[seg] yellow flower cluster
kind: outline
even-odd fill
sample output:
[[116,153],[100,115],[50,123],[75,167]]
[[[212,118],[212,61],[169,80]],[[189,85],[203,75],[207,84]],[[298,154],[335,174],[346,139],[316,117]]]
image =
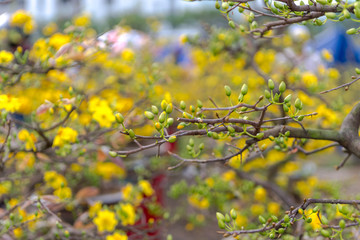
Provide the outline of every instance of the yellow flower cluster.
[[122,178],[125,177],[126,173],[124,169],[112,162],[97,162],[95,167],[95,171],[97,175],[101,176],[103,179],[108,180],[109,180],[114,177]]
[[46,171],[44,174],[44,180],[46,184],[54,189],[56,189],[67,186],[67,182],[64,176],[54,171]]
[[115,233],[111,235],[108,235],[106,238],[106,240],[128,240],[128,238],[126,234],[124,233]]
[[72,129],[73,128],[65,127],[66,128],[60,127],[57,134],[54,139],[53,143],[53,147],[62,147],[63,145],[76,142],[78,134],[77,131]]
[[37,139],[33,133],[29,133],[26,129],[23,129],[19,131],[18,136],[19,140],[23,142],[25,142],[25,149],[27,150],[31,150],[36,151],[36,148],[35,143]]
[[111,127],[112,123],[115,122],[115,118],[114,113],[110,107],[107,101],[98,97],[93,97],[89,102],[89,110],[92,114],[92,118],[96,121],[98,122],[101,127],[107,127],[107,128]]
[[29,13],[23,10],[18,10],[11,16],[10,21],[10,25],[13,27],[20,27],[22,28],[24,33],[26,34],[30,34],[35,30],[36,26],[35,21],[34,21]]
[[12,113],[16,111],[21,107],[21,103],[18,98],[13,97],[9,95],[3,94],[1,94],[0,97],[0,109],[3,109],[9,112],[13,112]]
[[12,183],[9,181],[4,181],[0,183],[0,197],[5,194],[8,194],[12,186]]
[[154,191],[151,185],[148,181],[144,180],[140,180],[138,184],[140,188],[146,197],[148,197],[154,194]]
[[114,231],[115,228],[118,223],[118,222],[115,216],[115,213],[109,210],[102,210],[98,212],[97,216],[93,221],[97,227],[97,228],[99,232],[103,232],[105,231],[110,232]]
[[307,88],[316,87],[318,84],[318,79],[316,75],[310,72],[306,72],[304,73],[303,73],[302,77],[302,81],[305,85]]
[[90,25],[91,21],[90,16],[87,14],[83,14],[78,16],[77,16],[73,18],[73,22],[75,26],[82,27],[86,27]]
[[193,206],[199,209],[206,209],[210,206],[210,202],[209,202],[208,198],[202,196],[198,194],[193,194],[189,196],[188,197],[188,202]]
[[13,61],[14,59],[14,55],[10,52],[5,50],[1,50],[0,53],[0,64],[7,64]]
[[129,203],[122,203],[121,202],[120,207],[117,212],[117,214],[119,217],[121,221],[122,225],[126,226],[129,225],[133,225],[135,224],[136,216],[136,212],[134,206]]

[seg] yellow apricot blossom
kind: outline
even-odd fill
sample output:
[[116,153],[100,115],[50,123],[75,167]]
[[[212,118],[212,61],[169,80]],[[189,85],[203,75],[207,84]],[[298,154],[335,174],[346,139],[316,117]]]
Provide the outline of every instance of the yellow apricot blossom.
[[83,14],[78,16],[77,16],[73,18],[73,22],[75,26],[81,27],[85,27],[89,26],[91,22],[90,17],[88,14]]
[[129,225],[133,225],[135,224],[136,216],[136,212],[134,206],[129,203],[121,203],[120,206],[119,210],[118,208],[117,214],[119,217],[121,221],[122,225],[126,226]]
[[49,36],[55,33],[58,29],[58,27],[56,23],[52,22],[49,23],[43,27],[42,32],[45,36]]
[[144,180],[140,180],[138,184],[140,188],[144,194],[144,195],[148,197],[154,194],[154,190],[149,182],[150,181]]
[[103,210],[99,211],[97,216],[93,221],[97,227],[98,231],[101,232],[107,231],[110,232],[114,231],[115,228],[118,223],[118,222],[115,216],[115,213],[109,210]]
[[5,194],[8,194],[12,186],[12,185],[11,181],[4,181],[0,183],[0,197]]
[[310,87],[316,87],[318,84],[318,79],[316,75],[308,71],[304,73],[303,73],[302,77],[302,81],[305,85],[305,86],[309,88]]
[[64,45],[70,42],[71,41],[71,37],[67,35],[59,33],[56,33],[50,37],[49,41],[49,45],[57,50]]
[[257,187],[255,190],[254,196],[255,200],[259,201],[260,202],[264,202],[266,199],[267,192],[266,191],[263,187]]
[[57,134],[54,139],[53,143],[53,147],[61,147],[65,144],[74,143],[77,139],[78,134],[77,131],[72,129],[73,128],[65,127],[60,127]]
[[36,148],[35,143],[37,139],[33,133],[30,134],[26,129],[23,129],[19,131],[18,136],[19,140],[25,142],[25,149],[27,150],[31,150],[36,151]]
[[126,173],[124,169],[112,162],[97,162],[95,167],[95,171],[98,175],[102,177],[106,180],[110,180],[111,178],[116,177],[122,178],[125,177]]
[[46,184],[54,189],[59,189],[59,188],[67,186],[67,182],[64,176],[54,171],[46,171],[44,174],[44,180]]
[[96,216],[101,209],[102,207],[102,203],[99,201],[96,202],[90,206],[89,211],[89,217],[92,218]]
[[128,240],[128,238],[126,234],[124,233],[118,233],[118,232],[111,235],[108,235],[106,238],[106,240]]
[[21,106],[21,104],[18,98],[15,98],[9,95],[3,94],[1,94],[0,97],[0,109],[4,109],[9,112],[13,112],[12,113],[19,110]]
[[1,50],[0,53],[0,64],[7,64],[13,61],[14,59],[14,55],[10,52],[5,50]]
[[57,189],[56,189],[53,194],[58,197],[62,200],[69,199],[72,197],[72,192],[70,188],[68,187],[61,187]]
[[210,202],[209,202],[208,198],[202,196],[198,194],[193,194],[188,197],[188,202],[193,206],[200,209],[206,209],[210,206]]
[[29,13],[23,10],[19,10],[12,14],[12,15],[10,19],[10,25],[13,26],[17,27],[21,27],[27,22],[32,20],[32,19]]

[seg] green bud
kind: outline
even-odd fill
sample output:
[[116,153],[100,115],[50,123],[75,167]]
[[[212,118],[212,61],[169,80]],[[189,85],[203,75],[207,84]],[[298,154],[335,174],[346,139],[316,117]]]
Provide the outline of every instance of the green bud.
[[162,100],[161,105],[162,110],[164,110],[165,111],[167,107],[168,104],[167,104],[166,100]]
[[197,100],[197,104],[198,108],[202,109],[201,108],[203,107],[203,103],[199,100]]
[[63,227],[61,223],[57,222],[56,221],[56,226],[58,229],[62,229]]
[[242,88],[241,89],[241,94],[245,96],[248,92],[248,88],[247,84],[243,84]]
[[241,107],[240,110],[244,112],[245,111],[249,108],[245,107]]
[[174,123],[174,119],[172,118],[168,118],[167,121],[167,125],[170,126]]
[[184,110],[186,109],[186,105],[184,101],[181,101],[180,103],[180,107],[183,111]]
[[124,122],[124,118],[122,114],[120,113],[116,113],[115,116],[117,122],[121,124]]
[[173,238],[171,234],[169,234],[168,236],[167,234],[167,239],[165,240],[173,240]]
[[153,113],[149,111],[145,111],[144,114],[149,120],[153,120],[154,118],[154,114]]
[[284,5],[281,3],[277,1],[274,1],[274,6],[279,9],[284,9]]
[[319,207],[317,206],[313,208],[312,211],[313,213],[317,213],[319,211]]
[[229,214],[225,214],[225,221],[226,223],[230,223],[231,222],[231,218],[230,218]]
[[221,7],[219,2],[217,1],[216,0],[215,7],[216,9],[220,9],[220,7]]
[[225,223],[223,219],[222,220],[218,220],[218,225],[220,229],[225,229]]
[[347,17],[347,19],[351,18],[351,15],[349,11],[345,8],[343,11],[343,13],[346,19]]
[[117,152],[113,151],[109,151],[109,155],[112,157],[117,157],[118,153],[117,155]]
[[242,102],[244,98],[244,95],[241,93],[240,92],[238,99],[239,102]]
[[278,220],[278,219],[274,214],[273,216],[272,214],[271,219],[273,222],[277,222]]
[[275,237],[275,233],[273,232],[272,231],[269,235],[270,240],[271,239],[274,239]]
[[219,135],[215,132],[212,132],[212,138],[215,139],[219,139]]
[[329,12],[325,13],[325,16],[330,19],[335,19],[337,17],[336,13],[332,12]]
[[295,101],[295,108],[300,109],[302,108],[302,103],[300,99],[298,97]]
[[266,91],[264,92],[265,98],[270,99],[271,98],[271,94],[268,90],[264,90]]
[[189,145],[193,147],[194,146],[194,142],[193,138],[190,138],[189,141]]
[[262,139],[264,137],[264,133],[262,131],[261,133],[257,133],[256,138],[258,139]]
[[135,134],[133,130],[131,128],[129,131],[128,129],[128,134],[131,138],[135,138]]
[[266,223],[266,219],[262,216],[260,215],[258,218],[260,222],[260,223],[265,224]]
[[199,150],[203,150],[205,145],[203,144],[205,143],[201,143],[199,146]]
[[323,237],[330,237],[330,232],[328,230],[322,229],[320,232]]
[[258,28],[258,23],[255,21],[254,20],[251,24],[251,29],[255,29]]
[[355,68],[356,73],[359,74],[360,74],[360,69],[359,68]]
[[289,137],[290,135],[290,131],[286,131],[285,134],[286,137]]
[[298,116],[297,120],[300,121],[302,121],[304,119],[304,115],[299,115],[301,116]]
[[225,85],[224,87],[226,95],[229,97],[231,94],[231,88],[229,86]]
[[285,229],[283,228],[279,228],[278,230],[279,234],[283,234],[285,231]]
[[231,209],[230,212],[231,217],[234,221],[237,217],[237,214],[235,210],[236,209]]
[[357,33],[357,29],[353,28],[351,28],[347,30],[346,33],[350,35]]
[[273,90],[275,87],[275,85],[272,79],[269,79],[268,82],[268,86],[270,90]]
[[279,90],[282,94],[286,89],[286,85],[285,82],[282,81],[279,86]]
[[285,223],[289,223],[290,222],[290,218],[289,215],[285,215],[284,217],[284,221]]
[[240,13],[244,12],[244,8],[243,8],[239,6],[238,9],[239,13]]
[[274,100],[275,102],[279,102],[280,95],[276,93],[274,96]]
[[154,125],[156,130],[160,131],[162,127],[160,123],[159,122],[155,122]]
[[157,115],[159,112],[158,108],[154,105],[152,105],[151,110],[152,113]]
[[283,104],[283,108],[284,112],[288,112],[289,111],[289,107],[285,104]]
[[169,103],[166,108],[166,113],[169,114],[173,111],[173,107],[172,103]]
[[222,8],[225,10],[226,10],[230,7],[229,6],[228,2],[223,2],[222,4]]
[[321,221],[324,225],[328,225],[329,221],[328,220],[325,216],[321,216]]
[[158,121],[161,123],[164,123],[166,116],[166,112],[162,112],[159,117]]
[[187,145],[186,148],[188,151],[192,151],[193,149],[193,147],[189,145]]
[[168,140],[168,142],[173,143],[177,140],[176,136],[171,136]]
[[340,16],[338,20],[341,21],[345,20],[345,18],[346,17],[342,16],[341,17]]
[[316,0],[316,2],[322,4],[322,5],[326,5],[327,3],[327,1],[325,0]]
[[227,126],[227,131],[228,129],[229,133],[234,133],[235,131],[235,129],[231,126]]
[[345,223],[344,219],[341,219],[339,223],[339,227],[342,229],[344,229],[346,227],[346,223]]
[[213,132],[207,132],[207,136],[210,137],[214,136],[213,135]]
[[254,21],[255,16],[253,12],[250,12],[248,18],[248,22],[251,23],[252,23],[253,19]]
[[228,23],[231,28],[235,29],[236,26],[234,22],[233,21],[229,21]]
[[289,103],[291,100],[292,96],[290,93],[289,95],[285,97],[284,101],[285,103]]
[[216,217],[218,221],[223,220],[225,219],[224,215],[222,213],[218,212],[216,212]]
[[306,219],[306,221],[307,223],[311,223],[312,222],[312,218],[310,217]]

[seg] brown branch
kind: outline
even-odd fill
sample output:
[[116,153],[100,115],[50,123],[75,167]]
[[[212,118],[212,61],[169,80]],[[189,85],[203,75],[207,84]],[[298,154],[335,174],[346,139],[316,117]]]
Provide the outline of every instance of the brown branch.
[[[359,80],[360,80],[360,77],[359,77],[355,79],[354,80],[348,83],[346,83],[337,87],[327,90],[320,92],[320,94],[324,94],[338,89],[346,87],[345,88],[347,88],[351,85]],[[344,89],[346,90],[348,89]]]

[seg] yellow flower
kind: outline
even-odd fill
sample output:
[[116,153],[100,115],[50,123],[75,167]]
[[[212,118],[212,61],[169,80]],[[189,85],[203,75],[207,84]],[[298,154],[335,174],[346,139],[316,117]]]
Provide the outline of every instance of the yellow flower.
[[36,25],[35,21],[31,20],[29,21],[28,21],[24,24],[23,28],[23,32],[28,35],[29,35],[34,32],[35,28],[36,30]]
[[254,197],[257,201],[262,202],[264,202],[266,199],[267,192],[266,191],[263,187],[257,187],[255,190]]
[[151,185],[148,181],[144,180],[140,180],[138,184],[140,188],[144,194],[144,195],[148,197],[154,194],[154,191]]
[[97,217],[93,220],[99,232],[103,232],[106,231],[110,232],[114,231],[115,228],[118,223],[117,219],[116,221],[115,213],[111,211],[107,210],[101,210],[103,211],[99,211]]
[[247,221],[247,217],[243,215],[237,214],[237,218],[235,220],[236,223],[239,228],[244,227],[246,227],[248,222]]
[[74,130],[68,127],[62,128],[64,127],[60,127],[57,134],[54,139],[53,143],[53,147],[60,146],[58,147],[62,147],[65,144],[74,143],[77,139],[77,137],[78,133]]
[[6,64],[12,62],[14,59],[14,55],[10,52],[5,50],[1,50],[0,53],[0,64]]
[[63,200],[66,199],[70,199],[72,196],[72,192],[70,188],[68,187],[61,187],[56,190],[55,190],[53,194]]
[[58,189],[62,187],[66,187],[67,186],[67,182],[64,176],[54,171],[46,171],[44,175],[44,180],[48,186],[52,187],[54,189]]
[[71,40],[70,36],[59,33],[56,33],[50,37],[49,41],[49,45],[53,47],[57,50],[61,48],[60,47],[70,42]]
[[31,17],[29,13],[23,10],[18,10],[11,16],[10,20],[10,24],[11,26],[22,27],[26,22],[31,21]]
[[226,171],[226,172],[222,174],[222,178],[226,181],[231,181],[235,179],[236,178],[236,174],[235,171],[231,170],[230,170]]
[[58,27],[56,23],[52,22],[48,23],[42,30],[42,32],[45,36],[49,36],[55,33],[58,29]]
[[19,110],[22,104],[21,103],[19,99],[17,98],[11,97],[13,96],[2,94],[4,95],[0,95],[0,109],[4,109],[9,112],[13,112],[12,113]]
[[89,217],[92,218],[96,216],[101,209],[102,207],[102,203],[99,201],[96,202],[92,205],[91,206],[89,209]]
[[121,221],[122,225],[126,226],[127,225],[135,225],[136,215],[135,209],[131,204],[127,203],[126,204],[122,203],[121,202],[119,210],[117,211],[117,215],[118,215]]
[[31,150],[36,151],[36,148],[35,143],[37,139],[33,133],[30,134],[26,129],[22,129],[18,134],[18,139],[24,142],[25,142],[25,149],[27,150]]
[[[322,228],[321,220],[320,221],[319,217],[320,216],[321,219],[321,214],[319,212],[319,215],[318,215],[317,211],[316,213],[312,212],[312,210],[310,210],[310,209],[305,211],[305,215],[306,215],[312,219],[312,220],[310,224],[313,230],[318,230]],[[311,212],[311,215],[310,213]]]
[[270,202],[267,207],[268,212],[273,215],[279,215],[280,209],[280,204],[279,204],[276,202]]
[[4,181],[0,183],[0,197],[5,194],[8,194],[12,186],[12,183],[9,181]]
[[17,238],[21,238],[23,236],[23,232],[21,228],[15,228],[13,231],[14,236]]
[[192,195],[188,197],[188,202],[193,206],[200,209],[206,209],[210,206],[210,202],[209,201],[206,197],[202,197],[201,195],[197,194],[192,194]]
[[126,234],[124,233],[115,233],[112,235],[108,235],[106,238],[106,240],[128,240],[128,238]]
[[259,204],[254,204],[250,207],[252,208],[250,209],[253,216],[257,216],[263,214],[265,210],[263,205]]
[[81,15],[80,15],[73,18],[73,22],[75,26],[81,27],[85,27],[89,26],[91,22],[90,19],[89,15],[85,14]]
[[126,173],[125,170],[114,163],[112,162],[97,162],[95,167],[95,171],[98,175],[102,177],[106,180],[110,180],[111,178],[116,177],[122,178],[125,177]]
[[303,73],[302,77],[302,81],[305,85],[307,87],[316,87],[318,85],[318,81],[317,76],[310,72],[306,72],[304,73]]
[[126,61],[130,62],[134,60],[135,56],[134,52],[130,49],[129,48],[126,48],[122,51],[121,55],[122,59]]
[[113,111],[108,107],[106,108],[98,108],[93,114],[93,119],[98,122],[101,127],[110,128],[113,122],[115,122],[115,117]]
[[323,57],[326,61],[331,62],[334,60],[333,55],[328,51],[330,50],[324,49],[323,49],[321,53]]

